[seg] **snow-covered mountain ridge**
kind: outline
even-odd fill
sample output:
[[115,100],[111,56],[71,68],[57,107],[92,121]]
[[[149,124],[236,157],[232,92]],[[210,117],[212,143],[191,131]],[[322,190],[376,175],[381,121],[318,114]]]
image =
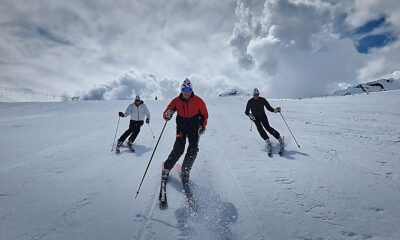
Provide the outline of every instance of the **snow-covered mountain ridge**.
[[231,88],[227,90],[222,93],[219,94],[218,97],[222,97],[235,96],[250,96],[250,94],[248,91],[246,94],[246,91],[242,89],[236,87],[232,87],[234,88]]
[[374,92],[378,92],[392,90],[399,90],[400,88],[400,79],[396,79],[390,78],[392,79],[382,79],[365,83],[364,83],[349,87],[343,90],[336,91],[333,95],[339,96],[350,95],[366,93]]

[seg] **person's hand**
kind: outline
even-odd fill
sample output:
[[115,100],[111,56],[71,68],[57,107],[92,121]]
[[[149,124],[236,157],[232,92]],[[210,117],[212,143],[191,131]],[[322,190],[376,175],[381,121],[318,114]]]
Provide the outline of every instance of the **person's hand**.
[[165,113],[165,117],[166,121],[168,121],[173,117],[171,116],[175,113],[174,112],[173,110],[169,110]]
[[203,135],[204,134],[206,129],[202,126],[200,126],[198,131],[199,133],[199,135]]
[[281,112],[281,108],[279,107],[278,107],[274,109],[274,112],[277,113],[277,112]]
[[124,117],[124,113],[120,112],[119,113],[119,117]]
[[251,113],[247,116],[249,116],[250,120],[255,121],[255,118],[253,114]]
[[150,119],[148,117],[146,120],[147,125],[148,124],[150,123]]

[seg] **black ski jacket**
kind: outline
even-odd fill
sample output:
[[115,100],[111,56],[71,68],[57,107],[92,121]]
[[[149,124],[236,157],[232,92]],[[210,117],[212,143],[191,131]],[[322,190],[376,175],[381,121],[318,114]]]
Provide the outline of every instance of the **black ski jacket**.
[[274,112],[274,108],[272,108],[266,99],[262,97],[260,97],[256,100],[253,98],[249,99],[247,103],[245,113],[248,117],[249,113],[250,110],[252,114],[252,115],[256,117],[263,115],[267,115],[265,114],[264,105],[270,112]]

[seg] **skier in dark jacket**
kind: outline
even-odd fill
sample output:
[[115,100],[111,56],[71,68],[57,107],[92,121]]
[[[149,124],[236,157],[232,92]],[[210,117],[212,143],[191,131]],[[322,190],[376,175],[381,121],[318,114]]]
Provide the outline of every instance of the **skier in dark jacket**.
[[122,144],[129,135],[131,135],[129,138],[128,142],[128,146],[131,151],[135,151],[132,147],[132,143],[134,142],[140,131],[141,126],[144,124],[144,119],[146,115],[146,123],[149,124],[150,122],[150,113],[146,105],[141,99],[140,96],[136,95],[134,103],[133,103],[129,105],[128,106],[125,112],[126,113],[120,112],[119,111],[119,116],[122,117],[126,117],[130,115],[131,117],[129,128],[129,129],[124,132],[118,140],[116,148],[116,152],[119,153],[119,149]]
[[190,171],[195,160],[199,150],[198,145],[200,135],[204,134],[207,125],[208,113],[205,103],[201,98],[194,94],[190,80],[186,77],[181,86],[181,91],[180,95],[174,98],[167,107],[163,114],[163,118],[167,121],[171,119],[173,114],[177,111],[176,124],[176,139],[172,150],[164,164],[162,174],[162,179],[165,180],[168,178],[169,172],[182,155],[185,149],[186,139],[188,139],[189,143],[182,166],[182,182],[184,183],[188,181]]
[[267,145],[268,151],[270,153],[272,146],[268,136],[264,129],[264,128],[279,141],[282,151],[284,144],[284,140],[276,130],[269,125],[269,122],[265,112],[264,107],[271,112],[277,113],[281,111],[280,107],[275,108],[274,110],[265,98],[259,96],[259,92],[256,87],[253,92],[253,97],[247,103],[245,113],[255,124],[260,135],[265,141]]

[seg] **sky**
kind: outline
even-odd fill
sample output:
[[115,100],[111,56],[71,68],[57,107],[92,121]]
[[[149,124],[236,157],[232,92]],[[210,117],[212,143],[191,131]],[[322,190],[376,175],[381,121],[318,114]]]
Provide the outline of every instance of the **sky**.
[[139,94],[145,99],[173,97],[179,93],[180,82],[187,77],[192,79],[195,93],[204,96],[214,96],[235,86],[249,92],[256,87],[268,98],[298,98],[324,95],[353,84],[384,78],[400,78],[400,2],[396,0],[270,0],[266,1],[250,0],[230,1],[226,0],[182,1],[178,0],[96,1],[59,1],[55,0],[29,1],[0,1],[0,86],[70,96],[79,95],[89,99],[130,99]]

